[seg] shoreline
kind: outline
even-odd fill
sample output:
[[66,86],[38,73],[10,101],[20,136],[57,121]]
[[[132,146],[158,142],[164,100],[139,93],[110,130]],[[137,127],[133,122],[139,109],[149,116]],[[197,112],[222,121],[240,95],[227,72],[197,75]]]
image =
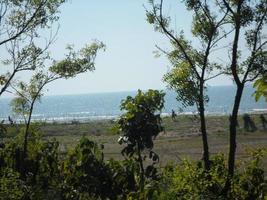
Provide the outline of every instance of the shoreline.
[[[42,123],[55,124],[53,123],[62,124],[72,124],[87,123],[94,122],[107,121],[111,121],[115,122],[119,117],[121,115],[110,115],[90,116],[70,117],[60,117],[40,118],[34,118],[34,116],[44,116],[39,114],[36,114],[32,116],[32,122],[38,123]],[[246,113],[252,115],[257,115],[262,114],[266,115],[267,113],[267,109],[253,109],[253,110],[246,112],[239,112],[239,116],[240,116]],[[229,113],[223,112],[225,113],[215,112],[206,112],[206,117],[223,117],[228,116],[231,114]],[[176,113],[178,117],[189,116],[195,116],[199,115],[195,112],[183,112],[181,113]],[[24,123],[22,118],[11,118],[14,119],[15,124],[22,124]],[[0,121],[4,124],[9,124],[8,117],[4,118],[5,117],[0,117]],[[161,118],[171,117],[171,113],[161,113]]]

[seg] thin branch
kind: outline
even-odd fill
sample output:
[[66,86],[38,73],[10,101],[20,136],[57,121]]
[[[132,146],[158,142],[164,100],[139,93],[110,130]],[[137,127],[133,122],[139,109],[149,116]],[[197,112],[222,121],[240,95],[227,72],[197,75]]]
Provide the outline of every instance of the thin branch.
[[0,47],[3,43],[4,44],[15,39],[25,32],[31,23],[35,18],[42,7],[43,6],[44,6],[47,1],[48,0],[43,1],[45,2],[39,4],[39,5],[31,17],[24,25],[21,29],[21,30],[11,37],[0,42]]
[[227,0],[223,0],[224,5],[226,6],[227,10],[231,12],[231,14],[235,15],[233,14],[235,14],[233,10],[231,8],[228,2],[225,1]]
[[210,23],[213,23],[213,21],[211,17],[210,12],[207,8],[206,0],[205,2],[205,6],[204,8],[202,4],[199,0],[199,4],[202,10],[208,19],[209,19]]
[[258,78],[260,76],[261,72],[258,72],[255,76],[249,79],[247,79],[243,82],[245,83],[248,82],[252,82]]
[[21,97],[26,99],[28,103],[31,103],[30,99],[27,97],[22,93],[14,86],[11,84],[10,83],[10,87]]
[[267,40],[263,42],[256,50],[256,52],[257,52],[262,49],[263,46],[267,44]]
[[155,45],[156,48],[163,53],[168,56],[170,56],[170,53],[163,49],[157,45]]
[[261,50],[261,48],[267,41],[263,42],[264,43],[260,45],[260,48],[257,48],[258,40],[258,35],[260,32],[261,27],[265,18],[267,14],[267,9],[266,9],[260,20],[259,24],[258,24],[254,33],[254,38],[253,49],[251,53],[250,62],[249,62],[247,70],[244,76],[242,81],[243,83],[247,82],[246,80],[253,65],[255,58],[256,60],[257,52]]
[[212,48],[222,39],[226,37],[234,31],[234,29],[231,30],[220,37],[218,38],[212,43],[211,48]]
[[[196,74],[197,77],[200,78],[200,76],[196,69],[196,68],[193,63],[183,46],[176,37],[171,34],[169,30],[168,31],[164,24],[162,9],[163,9],[163,0],[161,0],[160,7],[160,19],[159,19],[156,17],[162,29],[167,36],[176,43],[184,55],[186,59],[189,63]],[[154,10],[155,15],[156,15],[156,11]],[[155,6],[154,4],[153,8]]]
[[221,72],[217,74],[207,78],[204,80],[206,81],[210,80],[219,76],[225,74],[225,72]]

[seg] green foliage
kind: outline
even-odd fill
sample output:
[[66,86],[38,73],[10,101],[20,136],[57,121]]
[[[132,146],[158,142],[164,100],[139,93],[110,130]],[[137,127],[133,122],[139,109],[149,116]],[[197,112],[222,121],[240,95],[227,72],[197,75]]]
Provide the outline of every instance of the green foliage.
[[[146,175],[145,184],[143,190],[140,190],[140,180],[141,174],[139,162],[134,159],[126,159],[121,161],[111,160],[105,161],[103,155],[103,147],[83,137],[75,148],[71,150],[66,154],[59,154],[59,143],[55,140],[46,141],[42,139],[37,127],[31,131],[28,154],[25,171],[21,172],[20,164],[23,147],[23,134],[19,135],[14,139],[7,142],[0,147],[0,199],[28,199],[32,200],[57,199],[75,200],[96,199],[126,199],[130,200],[153,199],[165,200],[180,199],[208,200],[215,199],[240,199],[244,200],[257,199],[263,199],[267,192],[267,181],[264,175],[262,160],[267,153],[266,149],[256,149],[250,150],[249,158],[239,163],[237,174],[232,179],[233,186],[227,197],[221,194],[227,175],[227,169],[223,155],[217,155],[211,159],[211,168],[208,172],[204,168],[202,162],[194,162],[186,160],[179,164],[170,164],[164,167],[161,171],[161,175],[155,179]],[[146,166],[150,166],[148,162]]]
[[4,85],[6,81],[6,79],[4,75],[0,75],[0,86]]
[[67,49],[69,51],[65,59],[61,61],[57,62],[49,68],[49,72],[50,71],[63,78],[70,78],[75,76],[78,74],[83,73],[87,71],[91,71],[95,70],[95,64],[94,62],[98,51],[102,49],[105,49],[105,45],[101,42],[96,41],[91,44],[86,46],[79,51],[77,52],[74,51],[72,46],[68,46]]
[[24,117],[25,121],[27,117],[32,114],[32,111],[35,101],[41,99],[42,93],[43,88],[48,84],[58,79],[62,78],[66,79],[74,77],[79,74],[89,71],[93,71],[95,68],[95,59],[98,51],[105,48],[105,45],[101,42],[96,41],[89,45],[87,45],[78,52],[74,52],[73,47],[69,45],[67,48],[69,52],[64,60],[54,63],[49,69],[49,73],[42,70],[35,73],[30,80],[29,83],[20,82],[17,84],[18,88],[16,90],[17,97],[12,99],[11,105],[13,112]]
[[40,101],[42,95],[43,95],[42,91],[46,85],[58,79],[63,78],[67,79],[74,77],[79,74],[88,71],[94,70],[94,62],[98,51],[106,46],[100,42],[96,42],[86,46],[80,50],[78,54],[74,52],[71,46],[68,47],[69,51],[67,58],[53,65],[49,68],[49,72],[37,71],[32,77],[29,83],[19,82],[18,87],[16,90],[17,97],[12,100],[11,104],[13,112],[23,117],[25,125],[24,144],[24,157],[27,157],[28,139],[29,131],[31,123],[31,119],[35,103],[39,100]]
[[15,83],[14,79],[19,72],[26,71],[33,71],[44,66],[44,60],[49,59],[49,54],[47,51],[50,45],[54,42],[55,36],[51,30],[50,38],[46,38],[46,44],[41,47],[40,42],[41,35],[39,34],[45,29],[52,29],[52,24],[59,19],[58,15],[60,6],[66,1],[64,0],[2,0],[0,5],[1,15],[1,22],[0,26],[1,32],[0,46],[3,47],[7,54],[4,59],[1,60],[1,63],[7,66],[7,70],[3,71],[0,75],[0,96],[5,92],[8,87]]
[[44,74],[40,73],[36,73],[31,79],[29,84],[23,83],[25,82],[21,82],[18,84],[17,93],[17,97],[13,98],[10,105],[11,105],[12,109],[12,110],[15,114],[20,115],[25,119],[31,114],[32,105],[31,105],[33,101],[40,100],[42,94],[40,94],[40,89],[46,80],[46,76]]
[[202,95],[205,91],[205,81],[213,77],[213,70],[217,73],[222,68],[221,64],[210,61],[209,57],[213,47],[217,45],[217,42],[223,38],[224,30],[222,26],[224,22],[224,18],[211,9],[213,3],[196,0],[187,0],[183,2],[188,10],[193,11],[192,29],[191,31],[193,36],[199,39],[203,48],[194,47],[191,42],[192,41],[186,39],[182,30],[173,30],[170,23],[171,18],[164,15],[163,1],[149,0],[149,4],[152,6],[151,11],[147,11],[147,21],[154,26],[156,30],[166,35],[170,41],[172,48],[170,51],[165,51],[160,49],[168,58],[172,66],[172,70],[165,75],[163,79],[168,85],[169,87],[177,92],[177,100],[182,102],[186,106],[199,105],[201,101],[205,102],[209,100],[206,94]]
[[174,199],[185,200],[190,199],[194,200],[203,199],[207,200],[218,199],[242,199],[246,200],[253,199],[263,199],[267,192],[267,183],[261,163],[262,154],[262,150],[258,150],[256,154],[252,155],[251,159],[242,164],[241,169],[235,175],[232,181],[233,186],[228,196],[224,196],[222,192],[227,176],[227,169],[224,157],[220,154],[211,159],[211,167],[210,171],[206,172],[200,162],[195,163],[187,160],[185,160],[179,165],[175,165],[171,164],[165,167],[163,173],[163,177],[160,183],[160,190],[154,193],[154,199],[167,199],[171,200]]
[[38,28],[50,27],[50,23],[58,19],[57,12],[58,14],[58,9],[61,4],[65,2],[65,0],[47,0],[49,1],[41,0],[11,0],[7,1],[3,1],[3,5],[0,6],[5,6],[8,11],[4,21],[8,29],[15,34],[21,30],[24,30],[23,33],[34,31]]
[[161,121],[160,114],[155,112],[160,112],[164,105],[164,93],[154,90],[150,90],[145,93],[139,90],[137,94],[134,98],[129,96],[121,102],[121,109],[126,112],[122,115],[118,121],[119,126],[120,130],[123,134],[120,140],[121,142],[126,144],[126,146],[123,150],[122,153],[130,157],[138,151],[138,147],[142,151],[145,149],[153,149],[153,140],[163,129],[160,123]]
[[164,76],[163,80],[168,84],[170,88],[175,90],[177,93],[177,100],[182,102],[184,106],[194,106],[197,101],[199,94],[199,92],[197,86],[194,81],[194,77],[192,75],[192,70],[189,64],[189,63],[184,62],[179,65],[179,67],[176,67],[166,74]]
[[253,95],[255,96],[255,100],[257,101],[261,98],[259,97],[264,97],[266,102],[267,100],[267,76],[263,76],[263,77],[255,81],[254,85],[253,85],[256,90],[254,94]]
[[139,167],[135,160],[131,159],[126,159],[122,161],[116,161],[112,159],[108,161],[107,160],[107,164],[110,169],[112,175],[113,183],[112,193],[118,195],[116,195],[117,199],[126,199],[129,195],[137,192],[139,188],[138,187]]
[[[140,90],[139,89],[137,94],[134,98],[130,96],[123,100],[121,104],[121,110],[126,111],[119,119],[117,128],[121,131],[123,135],[119,138],[118,142],[121,144],[126,144],[122,151],[122,155],[132,158],[138,163],[139,167],[138,173],[139,177],[139,184],[140,192],[134,193],[136,195],[140,198],[145,188],[146,179],[150,179],[154,180],[158,178],[158,174],[157,170],[154,165],[159,162],[159,158],[156,153],[152,151],[154,145],[153,141],[158,134],[163,131],[163,127],[161,125],[161,120],[159,112],[160,112],[164,105],[164,93],[156,90],[149,90],[145,93]],[[144,167],[143,161],[147,158],[143,155],[145,150],[147,150],[149,159],[152,161],[152,164]]]
[[225,167],[223,158],[219,156],[212,161],[213,163],[209,172],[205,171],[203,167],[200,162],[196,163],[191,162],[185,159],[181,165],[173,166],[171,165],[166,167],[163,173],[162,191],[158,195],[160,199],[192,199],[212,199],[219,198],[220,191],[222,190],[227,171]]
[[64,175],[65,179],[63,189],[66,199],[79,199],[85,195],[86,196],[94,198],[99,198],[103,199],[107,197],[114,199],[114,195],[116,195],[112,193],[112,179],[110,171],[106,164],[104,162],[102,153],[99,149],[96,143],[93,142],[84,137],[83,137],[75,148],[75,149],[69,152],[64,163]]
[[[6,135],[7,131],[7,130],[4,124],[4,121],[3,121],[1,122],[0,123],[0,139],[4,137]],[[0,144],[1,144],[1,143],[0,142]]]
[[10,104],[12,108],[13,113],[24,116],[25,118],[29,113],[30,106],[29,104],[27,100],[27,99],[21,97],[17,97],[17,98],[12,99],[11,104]]
[[242,164],[244,167],[244,171],[243,171],[236,175],[235,179],[234,180],[234,186],[232,190],[232,196],[240,197],[238,198],[240,199],[244,199],[248,200],[253,199],[261,199],[266,198],[267,192],[267,180],[265,177],[262,160],[267,154],[267,149],[254,149],[249,152],[250,156],[248,161],[246,161]]
[[[8,174],[11,174],[10,178],[14,178],[19,179],[17,181],[14,179],[14,184],[18,184],[22,189],[19,190],[21,196],[26,199],[46,199],[46,197],[51,197],[52,194],[56,196],[59,192],[60,184],[61,182],[59,166],[60,166],[58,146],[58,142],[54,140],[50,141],[45,141],[41,140],[40,136],[37,131],[33,129],[30,141],[29,142],[28,155],[27,159],[23,160],[23,136],[19,135],[14,139],[4,144],[4,145],[0,150],[0,171],[7,172],[12,171]],[[5,175],[1,174],[0,180],[7,181]],[[10,173],[13,171],[14,176]],[[49,191],[49,195],[47,196],[48,191]],[[9,190],[12,191],[12,188]]]
[[15,171],[9,168],[5,168],[7,169],[0,169],[0,199],[3,200],[18,200],[23,199],[24,195],[27,190],[27,187],[26,187],[24,182],[19,178],[19,173],[15,172]]

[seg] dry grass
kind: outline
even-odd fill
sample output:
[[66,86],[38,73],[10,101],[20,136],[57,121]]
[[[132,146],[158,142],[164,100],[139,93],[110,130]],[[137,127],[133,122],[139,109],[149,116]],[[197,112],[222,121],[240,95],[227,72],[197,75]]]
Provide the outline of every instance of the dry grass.
[[[182,158],[187,158],[195,160],[202,158],[202,141],[201,134],[199,130],[199,120],[191,116],[182,115],[184,116],[178,116],[174,122],[170,117],[165,117],[162,122],[165,128],[165,132],[161,132],[155,141],[154,147],[154,151],[158,153],[160,157],[160,165],[162,166],[171,161],[175,163],[180,162]],[[117,140],[119,136],[112,133],[112,127],[114,126],[115,122],[111,120],[104,120],[100,121],[93,121],[85,123],[79,123],[61,124],[63,123],[37,124],[46,139],[56,138],[60,143],[60,148],[63,153],[76,145],[83,135],[100,144],[104,144],[104,153],[106,159],[112,158],[117,159],[122,159],[121,151],[123,147],[118,144]],[[219,153],[227,155],[228,151],[229,137],[228,125],[229,121],[228,116],[207,116],[207,123],[208,137],[211,155]],[[253,115],[251,116],[259,129],[255,132],[246,132],[243,128],[242,117],[239,117],[239,121],[240,127],[238,128],[237,141],[237,158],[247,158],[248,156],[246,150],[250,148],[267,148],[267,131],[262,129],[260,121],[259,115]],[[9,127],[11,134],[9,137],[13,137],[16,131],[15,127]],[[264,161],[267,172],[267,158]]]
[[[191,116],[178,116],[176,120],[172,121],[169,117],[163,119],[163,123],[165,127],[165,132],[160,133],[160,134],[155,141],[154,151],[158,153],[160,157],[160,165],[162,166],[171,161],[174,162],[180,162],[180,160],[184,158],[195,159],[201,159],[202,155],[202,145],[201,134],[199,131],[199,122]],[[68,149],[75,146],[79,140],[83,135],[100,144],[104,144],[105,147],[104,151],[106,159],[111,158],[122,159],[120,152],[122,148],[117,142],[118,135],[113,135],[111,129],[115,122],[108,120],[103,121],[91,122],[83,124],[45,124],[41,126],[45,138],[55,137],[60,142],[62,151],[64,152]],[[229,121],[227,116],[207,116],[207,125],[209,137],[210,154],[224,153],[226,156],[228,152],[228,135],[229,137],[228,126]],[[248,154],[247,154],[246,150],[250,148],[267,148],[267,130],[262,130],[258,115],[253,115],[252,117],[258,127],[257,132],[245,132],[242,127],[243,127],[242,118],[239,119],[240,124],[240,128],[238,128],[237,144],[237,158],[246,158]],[[265,160],[266,165],[267,167],[267,160]]]

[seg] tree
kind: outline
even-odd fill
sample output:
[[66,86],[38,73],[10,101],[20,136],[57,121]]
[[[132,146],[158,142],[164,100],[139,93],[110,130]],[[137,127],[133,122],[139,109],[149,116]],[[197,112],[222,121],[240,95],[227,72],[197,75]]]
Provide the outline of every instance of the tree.
[[[262,79],[255,83],[256,87],[261,85],[266,78],[267,51],[266,50],[267,41],[265,36],[266,32],[267,12],[267,1],[265,0],[254,1],[244,0],[235,1],[229,0],[223,0],[221,3],[222,8],[227,14],[228,21],[234,29],[231,51],[231,62],[229,68],[230,72],[236,86],[236,92],[230,122],[230,140],[228,166],[228,177],[225,186],[224,192],[228,192],[231,186],[231,180],[234,174],[236,146],[236,128],[238,112],[245,84],[252,82],[262,75]],[[240,48],[243,39],[246,44],[246,48]]]
[[177,100],[182,102],[186,106],[191,106],[196,105],[200,118],[200,126],[202,134],[203,154],[204,165],[206,170],[210,169],[208,140],[207,135],[205,113],[205,105],[208,101],[208,97],[206,93],[206,82],[211,79],[216,77],[222,73],[218,71],[222,68],[222,64],[212,61],[211,56],[212,52],[218,48],[219,42],[225,37],[232,32],[232,29],[225,31],[223,27],[224,26],[227,13],[220,13],[220,7],[214,9],[213,2],[209,1],[195,0],[187,0],[183,1],[190,12],[191,10],[193,14],[192,27],[192,36],[200,40],[200,49],[198,44],[193,45],[191,41],[186,39],[182,31],[178,34],[176,34],[176,30],[172,30],[171,25],[171,18],[164,15],[163,0],[159,0],[158,4],[156,0],[149,0],[152,8],[151,11],[147,11],[147,19],[149,23],[153,24],[156,30],[164,34],[170,41],[172,48],[171,52],[160,49],[166,55],[173,67],[173,69],[164,76],[164,80],[170,88],[175,90],[177,93]]
[[[2,63],[7,68],[6,73],[0,74],[0,96],[5,92],[6,92],[18,72],[35,70],[38,62],[41,62],[42,59],[47,56],[46,52],[50,45],[53,43],[55,34],[51,33],[50,37],[46,39],[45,47],[40,47],[36,44],[40,42],[41,37],[39,33],[43,30],[51,29],[53,23],[58,20],[58,12],[59,6],[65,2],[65,0],[19,0],[0,0],[0,50],[5,53],[1,55]],[[6,69],[2,66],[0,67]]]
[[[139,163],[140,175],[140,181],[139,181],[141,192],[144,191],[145,177],[156,177],[156,170],[153,166],[159,159],[158,155],[152,151],[154,145],[153,141],[156,137],[163,129],[161,125],[161,120],[159,112],[161,111],[164,105],[164,93],[156,90],[149,90],[145,92],[138,90],[137,94],[134,98],[130,96],[123,100],[121,104],[121,110],[126,111],[118,120],[118,126],[120,130],[123,134],[119,139],[119,143],[127,145],[122,149],[122,154],[130,157],[131,159],[132,157]],[[145,170],[143,162],[145,159],[144,153],[145,149],[149,151],[149,158],[151,158],[154,164],[147,166]]]
[[[66,58],[58,62],[54,62],[52,66],[46,71],[42,70],[35,73],[32,77],[29,83],[19,82],[18,87],[13,87],[16,91],[17,97],[12,100],[12,106],[14,112],[23,116],[25,124],[24,142],[23,157],[26,158],[27,154],[27,147],[31,121],[31,119],[35,103],[39,100],[43,94],[42,92],[45,86],[50,83],[57,80],[62,78],[67,79],[72,78],[81,73],[95,70],[95,59],[98,51],[106,46],[101,42],[96,41],[90,45],[87,45],[79,51],[75,52],[71,46],[67,48],[69,52]],[[42,65],[47,59],[43,59],[41,63]]]

